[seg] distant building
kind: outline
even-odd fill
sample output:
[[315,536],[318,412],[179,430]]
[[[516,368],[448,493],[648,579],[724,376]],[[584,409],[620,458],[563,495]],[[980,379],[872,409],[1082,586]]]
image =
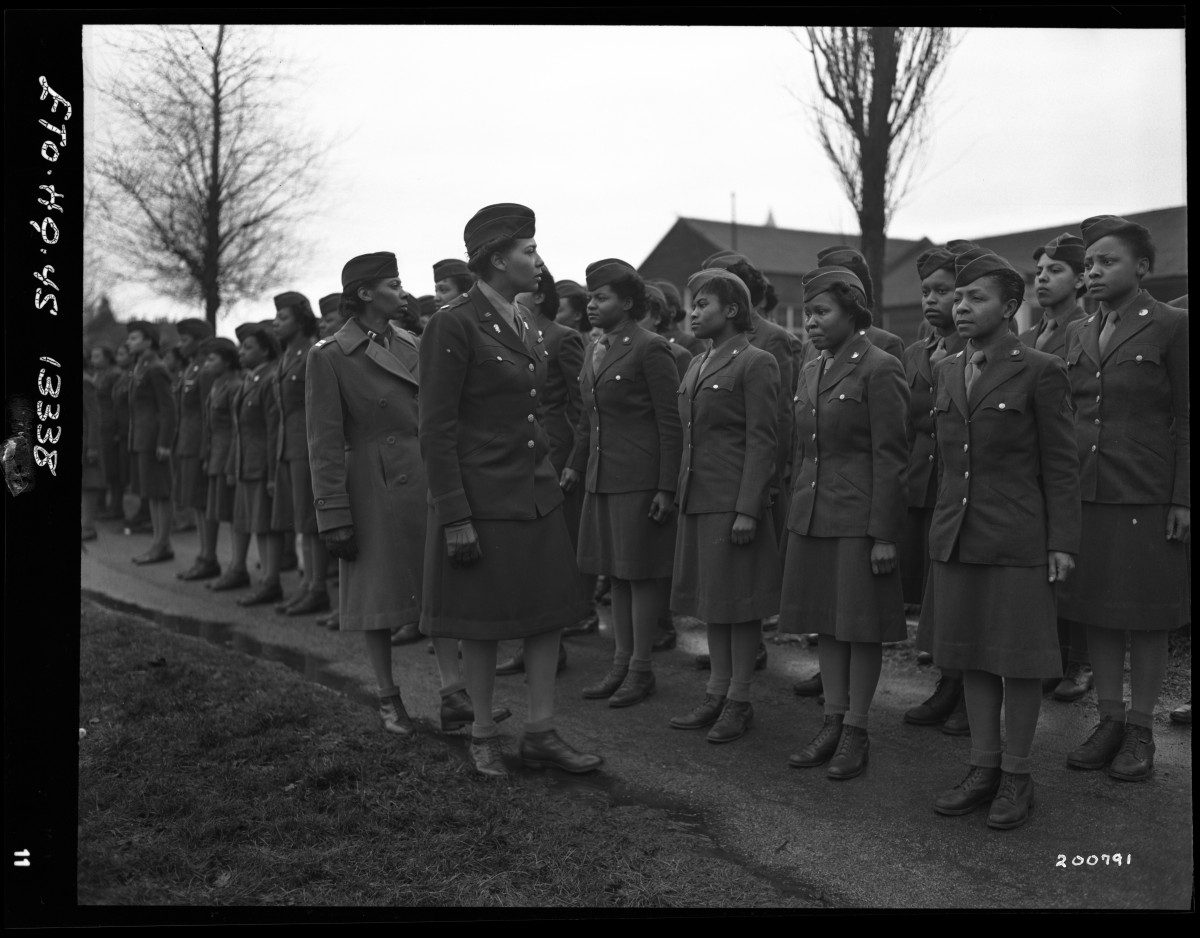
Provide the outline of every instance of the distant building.
[[[800,281],[802,274],[816,265],[817,251],[838,243],[860,247],[859,236],[779,228],[771,224],[759,226],[680,217],[638,269],[647,278],[666,278],[682,289],[703,258],[719,250],[737,250],[752,259],[774,285],[780,301],[774,315],[779,322],[795,330],[801,329],[803,297]],[[919,283],[914,259],[932,243],[928,238],[916,240],[888,238],[882,279],[883,310],[877,311],[878,325],[900,335],[907,342],[914,340],[922,318]],[[1187,293],[1187,214],[1186,205],[1123,216],[1147,226],[1153,234],[1158,254],[1154,272],[1143,283],[1153,297],[1166,302]],[[1033,249],[1065,231],[1079,231],[1077,220],[1033,230],[987,236],[963,235],[1007,259],[1024,274],[1029,288],[1027,300],[1018,313],[1018,325],[1024,329],[1038,314],[1032,290],[1035,265],[1031,256]]]

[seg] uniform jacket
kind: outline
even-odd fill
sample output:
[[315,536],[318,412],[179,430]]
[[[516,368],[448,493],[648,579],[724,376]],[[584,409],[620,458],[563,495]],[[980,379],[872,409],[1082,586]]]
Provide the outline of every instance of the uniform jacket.
[[[1067,327],[1072,323],[1081,319],[1086,318],[1087,314],[1081,305],[1077,304],[1070,314],[1060,321],[1045,347],[1041,351],[1057,355],[1065,358],[1067,341]],[[1019,334],[1019,340],[1027,346],[1034,347],[1044,325],[1044,318],[1037,323]]]
[[667,340],[628,321],[623,327],[607,336],[611,344],[597,374],[592,353],[586,356],[581,374],[582,408],[570,465],[585,476],[586,491],[596,493],[622,493],[655,490],[675,492],[682,444],[676,393],[681,379]]
[[751,318],[751,328],[745,333],[750,344],[770,353],[775,357],[780,374],[781,390],[778,403],[776,478],[783,479],[786,475],[792,447],[792,419],[788,403],[789,397],[794,391],[806,349],[801,340],[786,329],[752,311]]
[[904,345],[900,337],[892,333],[872,325],[864,331],[869,341],[877,347],[898,359],[903,359]]
[[233,443],[234,422],[233,407],[234,396],[241,382],[241,372],[229,371],[212,383],[205,404],[205,417],[203,425],[202,458],[205,462],[206,476],[226,476]]
[[96,381],[90,374],[84,373],[82,377],[82,447],[84,455],[84,465],[86,466],[86,454],[89,449],[99,454],[102,447],[102,441],[100,421],[100,404]]
[[1190,507],[1189,325],[1187,312],[1154,300],[1143,290],[1124,311],[1102,358],[1098,346],[1103,317],[1097,313],[1068,326],[1066,358],[1075,412],[1075,434],[1080,464],[1082,497],[1085,501],[1118,504],[1172,504]]
[[406,513],[423,525],[426,512],[426,479],[418,440],[419,376],[418,350],[421,341],[410,333],[393,327],[389,350],[370,340],[358,320],[351,318],[333,336],[318,341],[306,356],[304,388],[307,450],[314,495],[318,530],[323,533],[340,527],[372,525],[375,510],[386,502],[400,504]]
[[684,330],[676,323],[672,331],[663,335],[671,344],[677,345],[686,351],[693,358],[707,351],[707,342]]
[[306,359],[313,345],[312,339],[304,339],[298,349],[281,353],[272,387],[276,398],[275,402],[280,424],[276,446],[276,458],[280,461],[307,460],[308,454],[305,409],[306,377]]
[[182,371],[173,388],[177,425],[174,447],[175,456],[196,457],[202,455],[203,439],[204,404],[213,381],[202,367],[199,355],[194,355]]
[[130,390],[132,383],[132,368],[123,368],[113,381],[111,393],[116,436],[119,444],[127,449],[131,441],[131,413]]
[[759,519],[767,506],[767,494],[776,473],[778,396],[781,392],[778,365],[770,354],[751,346],[743,333],[708,354],[693,359],[677,395],[684,440],[677,493],[680,510],[692,514],[733,511]]
[[964,377],[970,347],[939,362],[934,371],[937,442],[941,462],[937,498],[929,534],[930,557],[937,561],[950,561],[957,541],[959,562],[1019,566],[1045,565],[1047,551],[1078,552],[1081,520],[1077,459],[1072,438],[1070,400],[1065,365],[1059,357],[1022,346],[1016,335],[1006,332],[993,348],[968,397]]
[[685,347],[676,343],[669,337],[664,335],[663,338],[667,339],[668,344],[668,348],[674,359],[680,381],[682,381],[694,357],[690,351]]
[[539,389],[545,386],[546,368],[541,339],[522,319],[517,322],[523,333],[518,336],[477,287],[447,305],[431,318],[422,337],[420,373],[424,376],[420,410],[420,443],[429,483],[430,498],[442,525],[469,518],[528,520],[547,514],[564,500],[550,458],[550,441],[536,417]]
[[[122,369],[114,365],[101,370],[93,376],[97,393],[99,412],[99,423],[103,446],[107,446],[120,439],[127,432],[126,427],[118,424],[116,407],[113,394],[114,386],[124,373]],[[122,410],[127,412],[127,401]]]
[[795,397],[795,450],[792,464],[793,486],[788,528],[796,533],[819,537],[869,537],[895,543],[899,539],[906,513],[903,478],[907,460],[905,429],[909,395],[899,360],[875,346],[862,333],[851,336],[822,375],[823,358],[817,358],[805,365]]
[[[902,361],[909,390],[909,407],[907,429],[909,452],[905,478],[907,504],[911,507],[932,508],[936,500],[936,435],[933,405],[933,377],[930,357],[940,339],[938,334],[934,333],[914,343],[904,350]],[[965,346],[965,340],[952,331],[945,341],[948,354],[955,354]]]
[[133,369],[129,386],[129,448],[131,452],[155,452],[158,447],[170,448],[175,437],[176,419],[174,401],[172,395],[172,380],[166,367],[156,355],[139,360]]
[[580,374],[584,358],[584,345],[582,336],[576,331],[542,317],[528,319],[541,338],[542,356],[546,366],[546,378],[538,399],[537,415],[549,440],[551,462],[556,472],[561,474],[568,462],[575,443],[575,430],[581,410]]
[[276,466],[276,437],[278,430],[278,418],[272,386],[276,362],[265,361],[254,369],[243,373],[242,380],[235,390],[232,403],[233,423],[232,445],[228,459],[229,473],[243,481],[273,480]]

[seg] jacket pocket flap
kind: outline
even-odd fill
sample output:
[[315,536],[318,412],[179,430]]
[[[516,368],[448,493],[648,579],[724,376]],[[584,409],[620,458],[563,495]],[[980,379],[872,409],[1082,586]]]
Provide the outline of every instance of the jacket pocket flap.
[[1159,347],[1150,345],[1127,345],[1118,349],[1114,355],[1114,364],[1126,362],[1161,364],[1161,351]]
[[1022,413],[1026,408],[1026,403],[1023,396],[1005,395],[995,395],[990,397],[983,405],[985,409],[993,409],[1004,412]]
[[720,391],[732,391],[736,386],[737,381],[736,376],[725,374],[720,374],[702,379],[701,389]]
[[864,386],[857,382],[843,381],[828,392],[828,402],[862,402],[864,394]]

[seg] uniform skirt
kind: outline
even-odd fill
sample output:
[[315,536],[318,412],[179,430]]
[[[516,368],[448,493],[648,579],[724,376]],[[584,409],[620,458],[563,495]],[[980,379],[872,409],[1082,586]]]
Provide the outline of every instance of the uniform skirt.
[[589,610],[581,591],[579,574],[561,506],[534,520],[474,520],[483,558],[469,567],[453,567],[448,560],[443,529],[431,507],[428,512],[421,628],[424,635],[472,640],[496,640],[521,638],[560,629],[582,618]]
[[676,522],[674,514],[666,524],[657,524],[649,519],[650,506],[657,490],[626,493],[601,493],[587,492],[584,498],[578,542],[578,566],[582,573],[612,576],[629,581],[672,577],[676,534]]
[[223,475],[209,475],[207,484],[205,516],[209,521],[232,522],[235,497],[235,487],[228,485]]
[[309,462],[303,459],[279,460],[275,475],[275,493],[272,503],[272,529],[282,531],[293,530],[299,534],[317,534],[317,529]]
[[877,577],[871,572],[870,557],[874,539],[867,537],[815,537],[789,532],[784,569],[779,630],[796,633],[818,633],[848,642],[880,643],[903,641],[907,636],[899,571]]
[[1190,592],[1186,546],[1180,542],[1165,540],[1168,505],[1132,505],[1083,502],[1080,550],[1075,569],[1058,596],[1058,610],[1061,617],[1101,628],[1140,631],[1175,629],[1190,619]]
[[132,491],[144,498],[155,500],[166,500],[171,498],[172,490],[171,468],[169,461],[158,461],[154,452],[131,452],[130,466]]
[[266,480],[238,480],[235,490],[233,517],[233,527],[238,533],[265,534],[276,530],[271,527],[272,499],[268,494]]
[[953,559],[948,562],[932,561],[925,590],[916,647],[930,652],[940,668],[980,670],[1012,678],[1059,678],[1063,672],[1057,631],[1055,594],[1044,565],[1029,567],[963,563]]
[[780,605],[781,568],[772,510],[768,509],[758,526],[754,540],[744,545],[733,545],[730,535],[737,512],[682,514],[679,518],[670,608],[673,612],[720,624],[756,621],[778,613]]
[[207,503],[207,480],[198,456],[178,456],[176,462],[178,471],[177,487],[178,508],[205,511]]
[[900,568],[903,597],[906,604],[921,605],[930,562],[928,546],[928,534],[932,517],[932,508],[909,507],[897,549]]
[[122,489],[127,479],[128,472],[126,455],[124,470],[122,464],[121,452],[123,448],[116,439],[112,438],[101,447],[101,462],[107,486],[115,490]]

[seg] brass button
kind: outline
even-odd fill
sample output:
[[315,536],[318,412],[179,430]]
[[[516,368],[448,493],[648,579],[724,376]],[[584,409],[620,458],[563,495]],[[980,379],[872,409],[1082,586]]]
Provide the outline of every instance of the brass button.
[[1096,425],[1100,425],[1101,424],[1101,420],[1098,418],[1097,417],[1094,421],[1094,422]]
[[395,437],[393,436],[387,436],[386,441],[389,445],[393,445],[395,442]]
[[403,484],[407,483],[408,479],[407,475],[401,475],[398,480],[401,484]]
[[536,417],[532,414],[531,414],[527,416],[527,422],[532,423],[534,422],[535,418]]
[[968,503],[968,499],[964,497],[962,501],[963,506],[966,506]]
[[531,363],[527,366],[529,371],[531,371],[531,372],[535,370],[535,365]]
[[1135,356],[1135,360],[1139,362],[1143,361],[1143,355],[1139,354]]
[[531,389],[530,392],[530,396],[532,397],[536,397],[537,393],[537,389]]
[[844,393],[839,395],[839,400],[845,400],[845,395]]
[[965,443],[963,445],[963,451],[965,452],[969,451],[969,444]]
[[527,447],[530,448],[534,448],[535,444],[535,440],[529,440],[527,443]]
[[1101,373],[1099,370],[1096,374],[1096,378],[1098,379],[1101,378]]
[[935,456],[931,453],[928,457],[929,462],[930,461],[934,461],[935,460]]
[[964,472],[964,479],[969,479],[970,475],[970,474],[969,470]]
[[1090,448],[1090,451],[1094,453],[1097,451],[1097,445],[1093,444]]
[[814,490],[816,486],[816,484],[815,479],[811,484],[811,486]]
[[1002,402],[998,404],[998,409],[1002,410],[1006,408],[1006,403]]

